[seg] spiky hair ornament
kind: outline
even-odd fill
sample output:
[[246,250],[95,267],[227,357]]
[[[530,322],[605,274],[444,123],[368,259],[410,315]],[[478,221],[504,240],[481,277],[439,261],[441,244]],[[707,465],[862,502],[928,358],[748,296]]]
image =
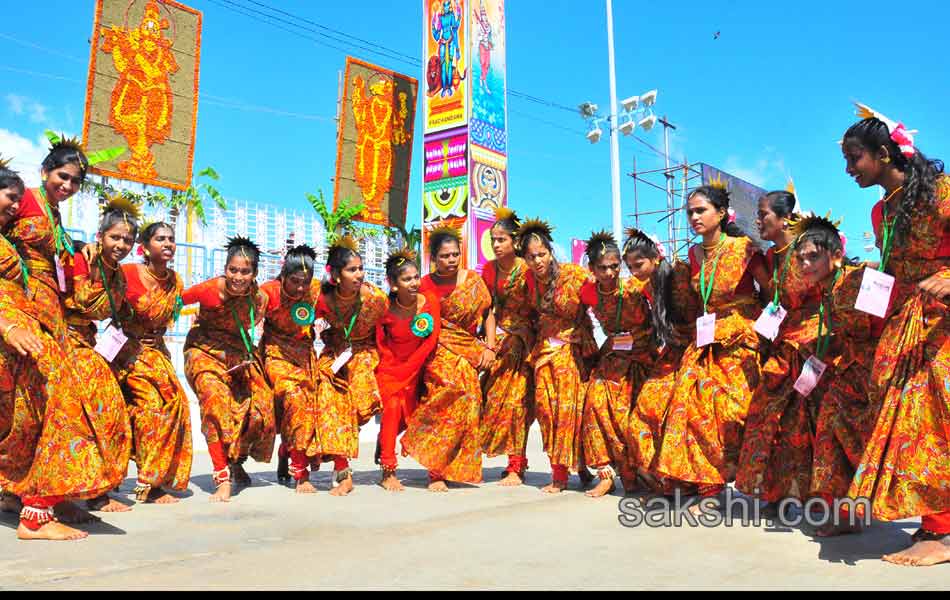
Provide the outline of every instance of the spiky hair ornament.
[[551,242],[553,239],[553,227],[547,222],[540,219],[534,218],[523,221],[519,227],[517,234],[521,240],[525,240],[532,235],[536,235]]
[[385,263],[385,267],[387,271],[392,268],[398,268],[407,262],[415,263],[416,259],[416,253],[411,249],[407,247],[403,247],[389,255]]
[[857,115],[863,120],[875,118],[884,123],[888,130],[891,140],[897,145],[904,156],[909,158],[917,152],[914,143],[914,136],[919,132],[916,130],[907,130],[903,123],[897,122],[887,117],[881,113],[866,105],[858,102],[854,102],[857,109]]
[[12,162],[12,158],[10,159],[4,159],[1,155],[0,157],[0,169],[9,169]]
[[112,211],[117,211],[132,218],[138,220],[141,216],[141,210],[135,202],[120,193],[114,193],[105,195],[102,213],[105,214]]
[[494,215],[497,221],[503,221],[510,220],[517,225],[519,224],[519,220],[515,212],[511,209],[502,205],[501,207],[497,207],[494,211]]
[[434,228],[429,231],[429,238],[439,235],[445,235],[460,242],[461,238],[461,233],[459,229],[447,223],[441,222]]
[[328,254],[336,250],[343,249],[349,250],[355,253],[359,253],[359,246],[356,239],[349,235],[345,235],[338,238],[328,247]]
[[811,212],[804,214],[794,225],[792,231],[797,244],[802,236],[810,229],[823,228],[833,232],[840,237],[840,232],[838,228],[841,224],[841,220],[832,221],[830,211],[823,217]]
[[[228,251],[237,248],[244,250],[250,250],[260,256],[261,251],[258,245],[248,238],[243,236],[235,236],[228,239],[224,247]],[[248,253],[243,252],[246,258]]]

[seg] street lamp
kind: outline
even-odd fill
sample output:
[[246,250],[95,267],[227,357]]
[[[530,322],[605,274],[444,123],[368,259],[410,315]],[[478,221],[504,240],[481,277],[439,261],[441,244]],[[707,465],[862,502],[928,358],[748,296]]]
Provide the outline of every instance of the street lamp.
[[622,222],[620,180],[619,142],[615,131],[619,130],[623,135],[631,135],[639,123],[647,131],[653,127],[657,119],[652,113],[652,107],[656,100],[657,90],[651,90],[640,96],[634,96],[623,100],[623,114],[624,120],[621,124],[617,99],[612,0],[606,0],[610,106],[610,115],[606,118],[602,118],[597,115],[597,105],[590,102],[583,103],[579,107],[582,116],[588,123],[587,139],[592,143],[597,143],[603,135],[600,125],[607,120],[610,135],[611,165],[612,211],[613,234],[619,244],[622,240]]

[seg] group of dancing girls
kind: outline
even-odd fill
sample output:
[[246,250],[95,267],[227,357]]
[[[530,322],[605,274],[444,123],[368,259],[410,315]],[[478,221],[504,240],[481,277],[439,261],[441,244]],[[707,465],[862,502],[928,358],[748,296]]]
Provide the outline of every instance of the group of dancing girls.
[[[423,277],[415,254],[399,250],[386,260],[389,295],[367,282],[356,242],[346,236],[331,244],[324,268],[307,245],[288,250],[278,278],[257,286],[260,249],[245,237],[229,239],[224,274],[186,290],[169,264],[175,253],[174,231],[165,222],[140,226],[136,208],[116,198],[106,204],[95,244],[74,244],[64,232],[58,206],[78,190],[89,166],[79,146],[67,140],[54,146],[42,166],[43,184],[32,191],[7,167],[0,169],[0,483],[4,510],[19,509],[21,539],[79,539],[87,533],[69,526],[93,518],[75,502],[86,500],[87,510],[130,510],[107,495],[124,479],[130,457],[137,465],[136,499],[170,504],[189,483],[192,454],[188,404],[162,339],[184,305],[201,305],[184,346],[185,375],[200,404],[201,426],[214,467],[212,501],[227,502],[235,489],[252,483],[242,464],[249,458],[269,463],[280,433],[278,476],[293,480],[297,493],[315,493],[309,471],[332,461],[331,495],[343,497],[354,490],[350,460],[358,456],[360,426],[381,414],[377,453],[382,488],[398,492],[398,455],[410,456],[429,471],[429,491],[448,492],[447,482],[481,483],[483,456],[508,456],[500,485],[521,485],[526,478],[528,429],[536,419],[553,476],[543,492],[562,492],[574,470],[591,498],[611,494],[619,476],[625,491],[715,497],[729,484],[774,506],[787,498],[867,498],[877,519],[924,518],[909,548],[884,559],[917,566],[950,560],[950,325],[944,300],[950,293],[950,179],[920,152],[904,127],[863,106],[860,119],[841,141],[848,172],[860,187],[882,186],[886,195],[871,211],[881,262],[858,264],[848,258],[836,222],[799,211],[793,192],[770,192],[760,199],[756,224],[771,248],[765,253],[735,225],[725,187],[707,184],[690,192],[685,210],[699,243],[689,248],[688,261],[667,260],[657,240],[632,228],[621,243],[603,231],[587,240],[588,268],[556,261],[551,226],[499,208],[491,234],[495,257],[480,274],[463,268],[460,232],[439,226],[427,236],[432,271]],[[849,519],[822,526],[815,535],[829,536],[856,530]],[[143,261],[120,265],[138,241]],[[598,348],[593,319],[607,337]],[[94,321],[111,323],[97,338]]]

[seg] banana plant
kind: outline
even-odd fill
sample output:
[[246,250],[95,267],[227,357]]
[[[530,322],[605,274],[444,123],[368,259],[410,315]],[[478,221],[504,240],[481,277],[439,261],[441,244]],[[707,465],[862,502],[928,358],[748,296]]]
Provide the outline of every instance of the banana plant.
[[206,167],[197,174],[195,183],[182,191],[174,191],[165,205],[168,210],[169,224],[174,228],[183,208],[186,214],[187,222],[186,242],[191,242],[190,230],[194,216],[203,226],[207,226],[207,215],[205,203],[208,199],[222,210],[227,210],[227,202],[217,188],[207,181],[197,182],[197,178],[205,178],[215,182],[221,180],[219,175],[212,167]]
[[409,231],[403,226],[396,226],[390,227],[385,230],[387,236],[391,241],[397,238],[401,238],[403,246],[412,250],[419,255],[422,238],[422,232],[418,227],[414,226]]
[[326,233],[326,240],[329,245],[348,233],[352,233],[353,228],[352,219],[366,208],[364,204],[353,205],[350,198],[342,198],[337,207],[331,210],[328,206],[323,191],[319,188],[316,194],[307,193],[306,198],[323,222]]

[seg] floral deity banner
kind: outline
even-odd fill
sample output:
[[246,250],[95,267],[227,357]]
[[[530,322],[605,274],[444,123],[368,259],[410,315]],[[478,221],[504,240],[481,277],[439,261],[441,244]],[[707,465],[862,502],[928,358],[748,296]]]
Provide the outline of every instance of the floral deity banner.
[[423,13],[425,38],[423,49],[426,92],[423,99],[424,121],[424,134],[432,133],[464,125],[468,117],[468,88],[471,71],[469,67],[469,47],[467,39],[470,0],[425,0]]
[[343,99],[338,137],[334,201],[336,207],[342,199],[349,199],[352,204],[364,203],[367,207],[354,220],[385,226],[405,226],[406,218],[418,83],[416,79],[347,56]]
[[472,102],[470,126],[470,137],[472,144],[502,155],[507,155],[506,102],[506,25],[504,0],[472,0],[471,54],[472,58]]
[[83,134],[85,148],[127,147],[129,151],[116,159],[99,164],[91,170],[102,175],[183,191],[191,184],[197,117],[202,16],[200,12],[171,0],[97,0],[90,56]]

